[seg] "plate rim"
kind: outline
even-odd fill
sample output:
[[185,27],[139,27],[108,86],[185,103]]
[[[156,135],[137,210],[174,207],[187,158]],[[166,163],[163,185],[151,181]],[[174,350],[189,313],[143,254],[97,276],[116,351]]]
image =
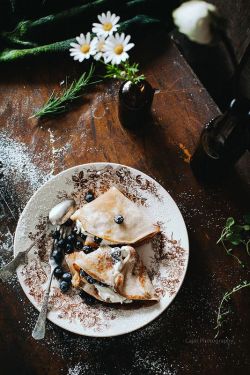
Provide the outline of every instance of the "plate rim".
[[[14,238],[13,253],[14,257],[16,257],[18,253],[16,249],[18,226],[22,220],[26,213],[29,208],[30,204],[35,197],[44,187],[47,183],[51,182],[58,177],[66,172],[79,168],[85,169],[89,166],[105,166],[109,165],[113,167],[124,167],[132,170],[139,173],[139,174],[143,174],[160,186],[167,193],[169,197],[175,205],[180,215],[184,225],[187,247],[185,248],[186,256],[186,260],[185,269],[183,273],[182,279],[175,294],[171,298],[168,304],[164,309],[159,311],[155,317],[139,326],[131,330],[128,330],[125,332],[114,334],[101,334],[87,333],[81,332],[74,330],[74,326],[71,328],[66,328],[60,324],[60,320],[55,321],[49,317],[49,311],[47,318],[50,322],[67,331],[76,334],[80,336],[92,337],[97,338],[104,338],[120,336],[130,333],[134,332],[142,328],[155,321],[159,316],[165,312],[175,299],[179,292],[182,286],[185,279],[189,263],[190,253],[190,246],[188,233],[185,221],[182,214],[180,209],[175,201],[167,190],[157,181],[152,177],[136,168],[124,164],[109,162],[93,162],[91,163],[87,163],[81,164],[65,169],[57,174],[53,176],[47,181],[42,184],[33,194],[27,202],[18,220],[16,227]],[[18,280],[24,294],[27,298],[33,307],[40,312],[40,307],[36,306],[33,302],[29,293],[26,294],[23,288],[18,270],[19,266],[16,271]]]

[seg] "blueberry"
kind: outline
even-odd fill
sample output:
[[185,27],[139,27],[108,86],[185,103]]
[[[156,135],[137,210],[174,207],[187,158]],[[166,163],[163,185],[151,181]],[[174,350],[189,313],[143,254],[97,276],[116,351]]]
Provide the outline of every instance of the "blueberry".
[[100,244],[102,242],[102,238],[100,238],[96,236],[94,236],[94,242],[98,244]]
[[95,278],[94,280],[91,276],[87,275],[85,278],[88,283],[91,284],[95,284],[96,280],[95,282]]
[[82,269],[80,269],[80,273],[79,271],[81,277],[85,277],[84,278],[89,275]]
[[64,274],[63,272],[62,279],[63,280],[67,282],[71,282],[72,278],[72,276],[70,272],[65,272]]
[[63,293],[67,292],[69,289],[70,288],[70,284],[66,281],[62,280],[60,283],[60,288]]
[[61,263],[63,259],[63,252],[59,249],[55,249],[54,251],[53,249],[52,256],[57,264],[61,264]]
[[71,234],[67,237],[67,242],[72,243],[75,241],[75,236],[73,233]]
[[66,244],[66,243],[65,239],[61,239],[56,243],[58,244],[56,244],[58,248],[62,249],[65,248]]
[[52,232],[52,238],[58,240],[59,240],[60,236],[60,230],[54,230],[56,231]]
[[124,217],[121,215],[116,215],[114,218],[115,223],[120,224],[122,224],[124,220]]
[[83,242],[81,241],[77,241],[75,247],[77,248],[75,249],[81,250],[83,247]]
[[82,250],[85,252],[83,253],[87,254],[92,252],[96,249],[94,249],[90,246],[85,245],[85,247],[84,245]]
[[120,261],[121,254],[121,250],[118,248],[114,248],[113,252],[111,254],[112,257],[116,260]]
[[82,269],[80,269],[80,273],[79,271],[81,277],[85,278],[85,279],[88,283],[92,284],[96,283],[95,279],[94,279],[89,275]]
[[55,277],[59,279],[60,278],[61,278],[64,272],[65,271],[61,268],[63,267],[57,266],[54,271],[54,273]]
[[66,246],[65,252],[68,254],[72,253],[74,249],[74,244],[72,243],[67,243]]
[[74,222],[70,219],[69,219],[63,224],[66,226],[71,226],[73,223]]
[[80,233],[80,237],[84,240],[82,241],[85,241],[87,237],[84,233]]
[[97,301],[93,298],[95,297],[93,297],[88,294],[83,290],[81,290],[79,294],[80,297],[88,304],[93,304]]
[[88,203],[94,200],[95,199],[93,194],[90,190],[85,196],[85,199]]

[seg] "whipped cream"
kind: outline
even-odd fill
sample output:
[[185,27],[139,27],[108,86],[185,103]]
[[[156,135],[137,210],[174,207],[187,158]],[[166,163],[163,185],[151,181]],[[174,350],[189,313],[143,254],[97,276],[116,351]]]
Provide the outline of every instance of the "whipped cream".
[[129,300],[124,297],[120,295],[110,288],[105,286],[101,286],[97,284],[95,284],[95,288],[97,289],[99,295],[103,300],[107,302],[118,303],[129,303],[133,301],[131,300]]
[[[86,231],[85,230],[83,227],[81,222],[77,219],[76,222],[76,227],[79,234],[80,232],[86,236],[91,237],[93,238],[93,242],[94,242],[94,235],[91,234]],[[102,239],[101,245],[103,246],[106,245],[114,244],[113,242],[105,240],[106,239]]]

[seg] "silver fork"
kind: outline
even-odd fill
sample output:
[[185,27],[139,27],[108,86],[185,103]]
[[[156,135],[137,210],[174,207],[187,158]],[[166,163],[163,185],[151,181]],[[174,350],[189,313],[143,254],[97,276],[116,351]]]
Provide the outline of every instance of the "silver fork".
[[[46,323],[47,316],[48,310],[48,306],[50,291],[52,281],[55,269],[58,265],[55,261],[52,256],[51,257],[55,245],[56,245],[57,240],[54,240],[53,243],[52,248],[50,253],[49,262],[51,268],[47,286],[45,292],[43,303],[35,326],[32,332],[32,337],[36,340],[40,340],[44,338],[45,337]],[[65,237],[67,230],[64,226],[61,229],[61,234],[60,238],[65,238]]]
[[6,281],[11,277],[12,277],[16,270],[18,266],[22,264],[27,262],[27,255],[29,252],[36,244],[40,239],[47,231],[47,225],[46,227],[36,240],[31,243],[31,244],[26,250],[18,252],[18,253],[14,259],[0,269],[0,278],[2,281]]

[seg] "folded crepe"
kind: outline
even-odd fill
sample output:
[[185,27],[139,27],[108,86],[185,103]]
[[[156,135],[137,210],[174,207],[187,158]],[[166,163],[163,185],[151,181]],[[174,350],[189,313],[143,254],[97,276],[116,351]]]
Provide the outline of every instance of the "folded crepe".
[[101,301],[111,303],[128,303],[134,300],[158,300],[153,286],[147,273],[147,271],[135,249],[130,246],[125,246],[112,248],[108,246],[100,246],[97,250],[87,254],[83,252],[75,252],[66,256],[65,259],[73,276],[72,281],[73,286],[81,288],[87,293]]
[[[88,235],[95,236],[105,241],[101,244],[129,244],[138,245],[153,237],[154,235],[160,231],[159,226],[153,224],[151,219],[147,216],[143,210],[130,200],[115,187],[111,187],[108,191],[91,202],[86,204],[74,213],[71,217],[72,220],[77,222],[78,227],[80,226],[82,232],[84,232]],[[123,220],[119,225],[115,220],[116,216],[121,216]]]

